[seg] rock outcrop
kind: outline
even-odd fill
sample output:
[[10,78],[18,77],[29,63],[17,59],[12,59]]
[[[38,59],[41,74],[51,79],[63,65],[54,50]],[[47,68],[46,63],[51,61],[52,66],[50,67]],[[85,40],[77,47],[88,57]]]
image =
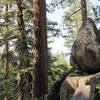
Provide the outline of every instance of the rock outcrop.
[[70,76],[69,78],[68,76],[62,84],[60,92],[60,100],[95,100],[95,95],[94,90],[95,92],[95,85],[90,83],[88,84],[87,85],[87,81],[89,77],[87,76]]
[[[88,18],[85,23],[86,24],[83,24],[79,30],[75,41],[72,47],[71,55],[70,60],[70,62],[73,67],[71,72],[66,74],[63,78],[55,83],[50,94],[48,96],[48,100],[100,100],[100,95],[99,91],[96,91],[96,84],[100,83],[100,34],[98,29],[96,27],[93,20],[89,18]],[[98,71],[99,73],[97,73]]]
[[100,70],[100,34],[93,20],[89,18],[88,18],[85,24],[86,25],[82,25],[77,34],[76,40],[75,41],[72,47],[71,56],[71,61],[70,59],[71,65],[80,70],[84,72],[93,73],[99,72]]
[[[61,86],[60,93],[60,100],[100,100],[100,93],[98,92],[96,92],[96,84],[100,83],[100,31],[97,29],[95,24],[93,20],[89,18],[88,18],[84,24],[83,23],[77,34],[76,39],[73,44],[71,53],[70,62],[74,69],[80,71],[80,74],[78,75],[72,75],[74,76],[69,75],[62,84]],[[85,74],[81,74],[83,73],[87,73],[87,75]],[[88,82],[89,80],[89,84]]]

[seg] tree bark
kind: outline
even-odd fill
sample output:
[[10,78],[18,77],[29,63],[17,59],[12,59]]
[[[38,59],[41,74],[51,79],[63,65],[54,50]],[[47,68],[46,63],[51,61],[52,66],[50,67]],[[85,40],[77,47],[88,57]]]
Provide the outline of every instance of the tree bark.
[[7,78],[8,74],[9,70],[8,72],[9,68],[9,45],[8,40],[5,45],[6,56],[5,61],[4,70],[4,74],[5,80]]
[[44,98],[47,93],[48,89],[48,75],[47,68],[48,70],[47,63],[47,35],[46,20],[46,5],[45,0],[33,0],[33,14],[34,12],[33,21],[34,28],[33,39],[33,100],[35,100],[35,98]]
[[81,4],[82,12],[82,23],[84,24],[86,22],[87,18],[87,9],[86,0],[81,0]]

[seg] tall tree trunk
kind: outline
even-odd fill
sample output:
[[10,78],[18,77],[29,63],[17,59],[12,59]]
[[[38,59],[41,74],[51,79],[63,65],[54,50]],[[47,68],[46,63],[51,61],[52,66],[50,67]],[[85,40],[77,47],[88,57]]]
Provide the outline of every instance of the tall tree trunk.
[[87,9],[86,0],[81,0],[81,4],[82,12],[82,23],[84,24],[86,22],[87,18]]
[[[6,79],[8,75],[9,65],[9,45],[8,41],[6,41],[5,46],[5,50],[6,54],[5,61],[4,69],[5,79]],[[8,19],[8,5],[6,5],[5,12],[5,20],[6,26],[5,24],[6,28],[6,35],[9,36],[7,34],[9,33],[8,22],[9,24]]]
[[6,56],[5,60],[4,69],[4,78],[6,79],[8,75],[9,65],[9,45],[8,40],[5,45]]
[[[5,81],[7,79],[9,70],[9,43],[10,42],[6,41],[5,46],[5,54],[6,54],[5,58],[4,71],[4,75]],[[8,4],[6,4],[5,13],[5,21],[6,35],[9,36],[6,34],[9,34],[9,30],[8,23],[9,23],[8,18]],[[7,95],[5,95],[4,98],[4,100],[8,100]]]
[[43,98],[43,100],[46,94],[47,94],[48,88],[48,69],[47,65],[48,67],[47,62],[47,35],[46,20],[46,5],[45,0],[33,0],[33,10],[34,14],[33,19],[34,30],[33,37],[33,100],[35,100],[35,98]]
[[8,100],[6,95],[4,98],[4,100]]
[[[20,36],[19,37],[17,41],[19,43],[18,48],[20,49],[16,52],[18,52],[19,60],[19,64],[17,65],[21,68],[25,67],[29,67],[30,65],[30,63],[28,59],[29,59],[28,56],[28,48],[26,38],[27,35],[25,31],[25,26],[23,18],[23,13],[22,4],[22,0],[16,0],[17,8],[17,16],[18,30]],[[27,72],[28,73],[20,73],[22,74],[19,73],[20,80],[18,82],[18,100],[30,100],[30,96],[29,85],[30,81],[29,83],[28,76],[26,76],[31,74]]]
[[19,66],[24,66],[29,67],[29,61],[27,56],[28,52],[27,43],[26,39],[26,35],[27,35],[25,31],[25,26],[23,18],[22,5],[22,1],[20,0],[16,0],[17,6],[17,21],[18,27],[18,31],[20,35],[17,41],[20,42],[20,46],[19,44],[20,48],[20,52],[18,53],[19,59]]

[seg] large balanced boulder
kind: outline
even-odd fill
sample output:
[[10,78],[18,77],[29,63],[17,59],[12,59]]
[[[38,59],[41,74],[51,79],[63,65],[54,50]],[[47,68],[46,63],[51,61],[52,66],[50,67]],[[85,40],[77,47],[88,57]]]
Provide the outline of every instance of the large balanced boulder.
[[84,25],[82,25],[77,34],[76,39],[72,47],[71,56],[71,61],[70,59],[71,65],[80,70],[84,72],[93,73],[99,72],[100,70],[100,34],[94,23],[94,21],[92,19],[88,18]]

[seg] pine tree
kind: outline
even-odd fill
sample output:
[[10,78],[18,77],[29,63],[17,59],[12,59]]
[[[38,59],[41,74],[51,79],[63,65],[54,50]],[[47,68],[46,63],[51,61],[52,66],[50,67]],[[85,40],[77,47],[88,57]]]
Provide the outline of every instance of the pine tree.
[[82,23],[84,24],[86,22],[87,18],[87,9],[86,0],[81,0],[81,4],[82,12]]
[[34,12],[33,21],[34,26],[33,29],[34,27],[33,38],[33,100],[35,100],[35,98],[41,98],[45,100],[45,95],[47,94],[48,88],[48,80],[47,76],[48,78],[47,69],[48,69],[47,64],[47,36],[46,21],[46,5],[45,0],[33,0],[33,14]]
[[19,42],[17,47],[19,59],[19,66],[21,67],[25,66],[28,67],[29,65],[28,58],[27,57],[28,51],[26,38],[27,36],[25,29],[25,27],[23,17],[22,5],[22,1],[20,0],[16,0],[17,6],[17,21],[18,27],[19,37],[17,41],[18,42]]

